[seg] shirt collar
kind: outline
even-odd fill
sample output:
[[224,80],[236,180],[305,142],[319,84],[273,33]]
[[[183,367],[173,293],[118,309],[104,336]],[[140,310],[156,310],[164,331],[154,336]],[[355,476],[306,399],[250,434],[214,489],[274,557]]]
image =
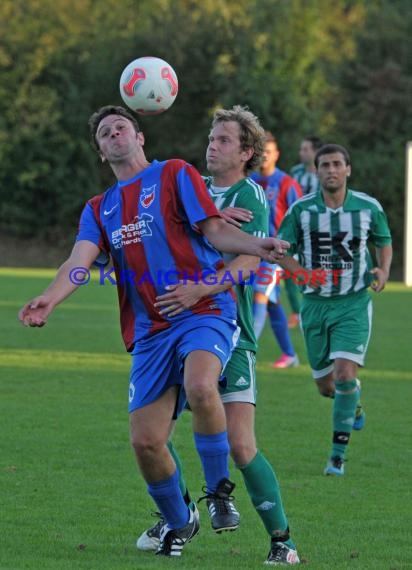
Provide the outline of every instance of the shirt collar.
[[336,211],[342,208],[346,210],[346,209],[350,209],[350,204],[353,193],[352,189],[347,188],[345,198],[343,204],[338,208],[334,209],[326,206],[325,203],[323,194],[322,190],[319,190],[316,194],[316,203],[326,211],[327,208]]

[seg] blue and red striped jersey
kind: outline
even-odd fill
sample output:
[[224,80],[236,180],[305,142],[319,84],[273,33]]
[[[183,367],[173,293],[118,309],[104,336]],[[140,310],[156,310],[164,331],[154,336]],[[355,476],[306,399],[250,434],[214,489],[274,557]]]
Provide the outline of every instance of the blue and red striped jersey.
[[87,240],[96,244],[107,258],[111,255],[115,271],[119,300],[122,335],[127,349],[131,350],[136,341],[168,328],[179,319],[189,318],[195,314],[214,314],[236,319],[236,305],[228,291],[203,298],[191,308],[172,318],[160,315],[154,305],[156,296],[166,292],[165,286],[185,279],[200,282],[202,274],[209,272],[213,273],[224,264],[221,255],[196,228],[197,223],[207,218],[220,215],[208,193],[203,179],[195,168],[182,160],[173,159],[162,162],[154,161],[145,169],[129,180],[118,182],[103,193],[88,201],[81,216],[77,240]]
[[262,186],[269,204],[269,236],[276,236],[281,223],[289,207],[298,199],[302,196],[302,191],[300,186],[296,180],[280,169],[276,168],[272,175],[266,176],[258,172],[253,172],[250,176],[252,179]]

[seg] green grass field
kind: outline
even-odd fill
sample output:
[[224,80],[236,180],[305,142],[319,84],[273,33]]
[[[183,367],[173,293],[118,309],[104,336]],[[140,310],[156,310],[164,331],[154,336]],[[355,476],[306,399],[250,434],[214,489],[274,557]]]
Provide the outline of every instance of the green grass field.
[[[25,329],[17,322],[17,310],[30,298],[43,291],[54,271],[0,269],[1,290],[0,351],[1,428],[0,507],[0,570],[124,570],[173,568],[210,570],[261,568],[268,551],[268,540],[258,518],[249,503],[240,475],[233,467],[231,476],[237,484],[236,497],[243,523],[237,532],[220,536],[212,534],[204,504],[200,505],[202,528],[198,538],[186,548],[180,560],[164,559],[136,551],[135,540],[140,532],[155,520],[149,516],[153,508],[129,447],[127,407],[129,357],[124,351],[119,333],[116,289],[93,280],[57,309],[44,329]],[[412,336],[411,331],[412,291],[399,284],[392,284],[375,299],[374,329],[366,368],[361,374],[367,419],[365,430],[353,435],[344,479],[326,478],[321,474],[329,452],[331,402],[319,397],[311,379],[299,330],[292,332],[303,365],[293,370],[273,371],[269,364],[280,354],[268,329],[264,332],[258,356],[259,403],[256,422],[259,446],[276,468],[292,530],[302,561],[313,570],[398,570],[412,568],[411,466]],[[192,494],[200,497],[203,480],[192,437],[189,413],[182,416],[174,440],[181,454]]]

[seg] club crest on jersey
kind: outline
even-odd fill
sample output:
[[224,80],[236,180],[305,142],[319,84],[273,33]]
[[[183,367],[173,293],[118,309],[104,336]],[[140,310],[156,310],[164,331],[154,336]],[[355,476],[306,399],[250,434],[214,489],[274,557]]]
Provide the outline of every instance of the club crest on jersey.
[[140,203],[144,208],[148,208],[153,202],[155,197],[155,192],[156,184],[154,184],[154,185],[148,188],[142,188],[140,198]]

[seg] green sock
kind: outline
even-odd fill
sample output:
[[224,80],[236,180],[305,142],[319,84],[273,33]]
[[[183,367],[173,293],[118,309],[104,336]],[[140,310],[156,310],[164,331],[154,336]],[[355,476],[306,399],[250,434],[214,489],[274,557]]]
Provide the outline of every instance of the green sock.
[[360,415],[363,411],[363,409],[361,401],[361,383],[359,379],[356,379],[358,390],[359,395],[358,399],[356,412],[356,416]]
[[176,464],[179,476],[179,487],[185,500],[186,504],[189,504],[191,500],[186,484],[183,474],[183,467],[179,456],[176,450],[173,445],[172,441],[169,440],[167,443],[167,446]]
[[359,389],[357,379],[346,381],[335,380],[335,395],[333,409],[333,440],[331,457],[337,456],[344,458],[345,453],[349,440],[356,412],[356,408],[359,400]]
[[[274,471],[269,463],[263,455],[258,451],[253,460],[248,464],[244,466],[236,466],[240,471],[244,479],[247,491],[256,510],[270,536],[273,537],[288,530],[288,522],[284,511],[278,482]],[[289,546],[295,548],[293,543],[290,539],[284,542]]]

